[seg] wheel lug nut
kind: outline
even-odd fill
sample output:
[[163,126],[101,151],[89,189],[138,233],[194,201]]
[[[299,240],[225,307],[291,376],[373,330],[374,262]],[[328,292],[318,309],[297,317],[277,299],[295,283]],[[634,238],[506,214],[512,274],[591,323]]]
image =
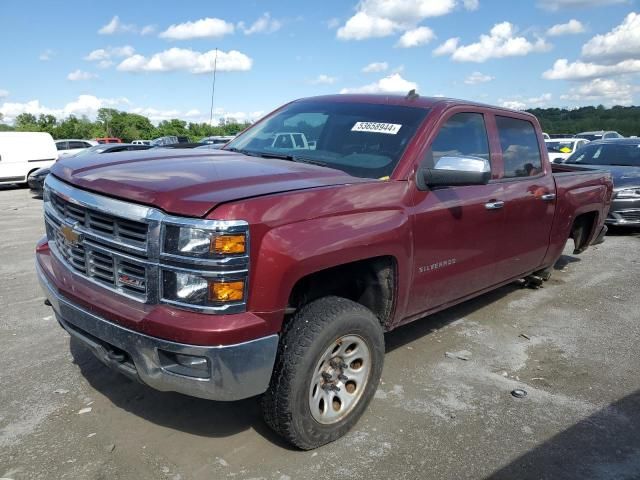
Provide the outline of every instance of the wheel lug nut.
[[338,379],[343,382],[344,382],[348,381],[348,377],[346,375],[342,374],[340,374],[339,376],[338,374]]
[[321,374],[324,380],[328,382],[329,381],[331,380],[332,376],[327,372],[322,372],[322,374]]

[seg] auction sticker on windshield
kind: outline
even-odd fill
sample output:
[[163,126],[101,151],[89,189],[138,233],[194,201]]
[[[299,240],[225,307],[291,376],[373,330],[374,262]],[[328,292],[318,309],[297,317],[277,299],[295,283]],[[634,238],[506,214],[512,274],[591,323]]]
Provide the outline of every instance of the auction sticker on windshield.
[[373,122],[356,122],[350,131],[390,134],[394,135],[398,133],[402,125],[398,124],[383,123]]

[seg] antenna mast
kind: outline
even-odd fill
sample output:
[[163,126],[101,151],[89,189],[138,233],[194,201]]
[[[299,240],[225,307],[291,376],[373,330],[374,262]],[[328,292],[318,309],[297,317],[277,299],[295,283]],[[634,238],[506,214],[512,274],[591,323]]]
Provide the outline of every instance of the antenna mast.
[[214,102],[214,98],[216,78],[217,64],[218,49],[216,47],[215,52],[213,71],[212,85],[211,94],[210,120],[210,126],[213,126],[213,120]]

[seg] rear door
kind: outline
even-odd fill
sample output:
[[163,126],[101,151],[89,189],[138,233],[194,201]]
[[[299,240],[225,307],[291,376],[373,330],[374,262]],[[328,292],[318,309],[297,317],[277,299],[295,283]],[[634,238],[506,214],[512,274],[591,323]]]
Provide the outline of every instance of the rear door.
[[549,163],[543,161],[542,153],[544,146],[533,123],[527,117],[519,118],[495,115],[495,122],[503,167],[502,178],[498,181],[504,188],[503,194],[505,222],[498,252],[497,275],[503,281],[531,271],[541,266],[547,250],[555,209],[556,190]]
[[[483,289],[495,283],[495,266],[496,250],[503,227],[504,211],[499,207],[503,188],[501,182],[484,185],[446,187],[422,191],[416,188],[413,220],[414,244],[414,271],[412,291],[407,314],[412,315],[430,310]],[[490,161],[492,172],[494,168],[484,112],[470,107],[450,111],[439,123],[437,134],[421,160],[421,166],[438,169],[438,161],[445,157],[479,158]]]

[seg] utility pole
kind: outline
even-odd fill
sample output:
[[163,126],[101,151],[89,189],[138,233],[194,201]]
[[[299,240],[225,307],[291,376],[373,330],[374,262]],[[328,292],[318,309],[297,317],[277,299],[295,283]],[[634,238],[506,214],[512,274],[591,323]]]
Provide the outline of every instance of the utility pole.
[[218,50],[216,47],[215,52],[214,62],[213,69],[213,74],[212,83],[211,96],[210,119],[210,126],[213,126],[214,99],[215,87],[216,78],[217,62]]

